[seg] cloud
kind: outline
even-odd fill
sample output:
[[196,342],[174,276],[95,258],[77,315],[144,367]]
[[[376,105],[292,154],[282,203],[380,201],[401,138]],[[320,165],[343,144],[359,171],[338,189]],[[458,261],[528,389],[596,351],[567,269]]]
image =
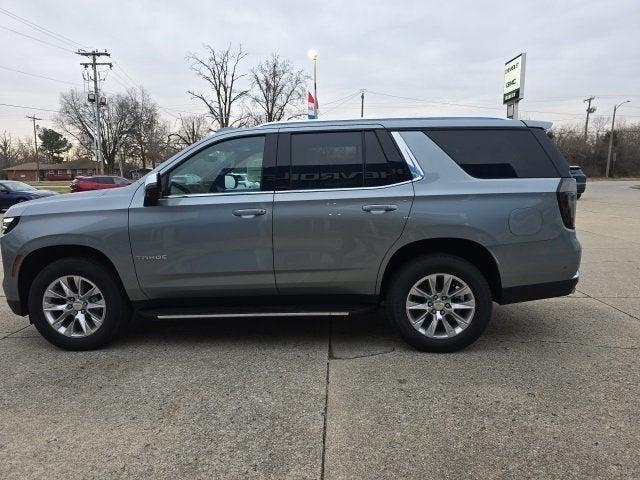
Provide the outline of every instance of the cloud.
[[[5,2],[4,8],[91,48],[108,49],[119,66],[137,83],[145,85],[159,104],[186,111],[204,111],[200,104],[191,100],[186,90],[201,87],[184,60],[188,52],[201,52],[204,42],[219,47],[241,43],[250,54],[244,66],[248,69],[271,52],[277,52],[298,66],[312,70],[306,53],[310,47],[318,50],[318,86],[321,111],[336,117],[359,116],[359,95],[343,103],[333,101],[363,88],[369,91],[365,99],[366,116],[433,115],[481,115],[504,116],[505,110],[501,103],[502,64],[520,51],[526,51],[528,60],[525,99],[520,106],[526,116],[564,122],[579,122],[584,114],[583,97],[596,94],[598,113],[608,114],[615,102],[629,97],[633,103],[620,112],[631,120],[640,116],[640,86],[640,63],[638,59],[640,3],[635,0],[620,0],[615,2],[538,0],[525,2],[471,1],[326,1],[315,4],[279,1],[194,1],[184,2],[132,1],[90,2],[73,0],[62,2]],[[81,84],[80,57],[0,29],[0,41],[5,46],[0,65]],[[2,70],[0,77],[1,102],[56,109],[62,84]],[[0,127],[21,135],[29,133],[28,110],[0,108]],[[1,25],[60,44],[5,15],[0,15]],[[104,87],[107,91],[121,91],[131,81],[122,73],[108,77]],[[430,103],[378,95],[373,92],[440,102]]]

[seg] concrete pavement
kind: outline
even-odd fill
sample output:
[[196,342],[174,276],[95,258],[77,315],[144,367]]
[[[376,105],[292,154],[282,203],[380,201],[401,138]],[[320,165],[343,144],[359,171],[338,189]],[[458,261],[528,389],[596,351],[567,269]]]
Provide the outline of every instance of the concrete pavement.
[[289,319],[136,323],[124,339],[100,352],[71,353],[55,349],[0,301],[0,477],[5,478],[308,478],[312,479],[387,478],[640,478],[640,205],[640,191],[629,187],[640,182],[590,182],[578,206],[578,233],[584,249],[579,290],[569,297],[496,308],[490,328],[475,345],[457,354],[433,355],[412,351],[390,332],[380,315],[350,319]]

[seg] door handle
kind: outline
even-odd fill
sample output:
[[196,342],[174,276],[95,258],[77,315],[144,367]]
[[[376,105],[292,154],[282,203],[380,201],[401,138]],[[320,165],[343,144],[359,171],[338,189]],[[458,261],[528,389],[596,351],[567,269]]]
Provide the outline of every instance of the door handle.
[[364,205],[362,208],[363,211],[374,214],[381,214],[386,212],[393,211],[397,210],[398,206],[396,205]]
[[253,218],[257,216],[265,215],[267,213],[266,209],[256,208],[258,209],[239,209],[233,211],[233,215],[239,217],[247,219],[249,218]]

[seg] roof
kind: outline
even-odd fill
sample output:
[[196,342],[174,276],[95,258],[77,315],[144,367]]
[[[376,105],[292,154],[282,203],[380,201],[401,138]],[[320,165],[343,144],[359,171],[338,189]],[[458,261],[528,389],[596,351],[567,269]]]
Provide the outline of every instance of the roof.
[[[40,163],[39,168],[41,170],[75,169],[96,169],[97,162],[90,160],[75,160],[59,163]],[[36,162],[28,162],[21,164],[12,166],[4,169],[6,171],[36,171],[38,167]]]

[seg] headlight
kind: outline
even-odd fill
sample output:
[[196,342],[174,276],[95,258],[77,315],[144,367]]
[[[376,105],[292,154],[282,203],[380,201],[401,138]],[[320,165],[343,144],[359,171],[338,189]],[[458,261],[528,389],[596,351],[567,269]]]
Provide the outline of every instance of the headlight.
[[15,216],[17,217],[4,217],[2,221],[2,235],[9,233],[18,223],[20,217]]

